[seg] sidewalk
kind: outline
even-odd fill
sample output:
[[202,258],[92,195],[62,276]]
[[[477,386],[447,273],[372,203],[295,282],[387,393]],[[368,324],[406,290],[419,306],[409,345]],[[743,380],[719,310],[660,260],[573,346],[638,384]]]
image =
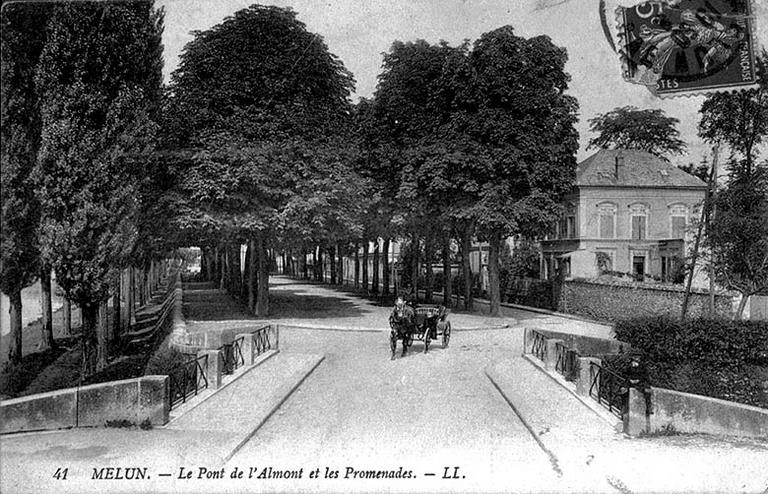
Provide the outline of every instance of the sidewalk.
[[614,430],[610,423],[585,405],[534,365],[520,357],[512,357],[495,363],[486,369],[487,376],[524,423],[543,451],[549,456],[552,467],[561,476],[564,491],[577,492],[746,492],[764,493],[768,488],[768,442],[750,439],[724,438],[702,435],[686,435],[663,437],[632,438]]

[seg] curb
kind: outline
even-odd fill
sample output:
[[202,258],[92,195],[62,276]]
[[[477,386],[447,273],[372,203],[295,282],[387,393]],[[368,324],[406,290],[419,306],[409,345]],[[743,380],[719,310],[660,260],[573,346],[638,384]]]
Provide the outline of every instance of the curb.
[[[355,332],[386,333],[390,331],[390,327],[382,328],[362,328],[354,327],[332,326],[305,325],[295,324],[288,324],[276,322],[269,322],[269,324],[274,324],[279,325],[281,329],[321,330],[322,331]],[[466,328],[452,327],[450,331],[455,332],[491,330],[507,329],[513,327],[508,324],[503,324],[499,325]]]
[[325,359],[325,355],[321,355],[315,363],[311,366],[309,370],[304,371],[304,376],[291,386],[287,393],[272,406],[262,420],[241,440],[238,443],[223,460],[221,464],[226,464],[258,431],[274,414],[282,405],[314,371]]
[[[538,436],[533,428],[521,414],[496,381],[491,374],[492,374],[495,369],[494,365],[485,368],[485,374],[502,397],[518,418],[542,451],[546,454],[550,462],[552,468],[559,477],[563,477],[563,472],[559,465],[559,461],[557,457],[542,441]],[[489,367],[492,369],[489,373]]]

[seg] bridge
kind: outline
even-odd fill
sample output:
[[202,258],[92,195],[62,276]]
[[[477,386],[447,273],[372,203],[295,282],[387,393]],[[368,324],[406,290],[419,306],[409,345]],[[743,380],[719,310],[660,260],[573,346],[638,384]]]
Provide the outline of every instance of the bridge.
[[[609,328],[554,316],[513,309],[501,319],[466,313],[450,314],[454,332],[447,349],[435,344],[425,355],[418,340],[406,356],[389,360],[387,317],[390,309],[325,285],[274,276],[270,287],[273,316],[260,320],[211,284],[185,283],[183,298],[188,333],[217,332],[268,323],[280,325],[279,350],[263,357],[256,366],[237,369],[219,389],[201,394],[173,410],[169,424],[148,430],[101,428],[10,435],[2,437],[0,490],[4,492],[104,492],[134,492],[329,491],[456,492],[491,491],[572,492],[718,491],[734,489],[762,491],[768,483],[764,466],[768,461],[768,451],[760,441],[681,436],[634,440],[621,433],[618,420],[608,412],[589,407],[522,356],[525,326],[596,336],[609,332]],[[710,467],[717,461],[717,475]]]

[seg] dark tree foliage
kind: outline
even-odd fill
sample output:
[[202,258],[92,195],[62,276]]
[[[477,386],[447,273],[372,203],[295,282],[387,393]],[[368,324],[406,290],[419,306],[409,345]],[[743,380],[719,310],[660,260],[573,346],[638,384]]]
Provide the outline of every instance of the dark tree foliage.
[[[563,70],[567,56],[564,49],[554,46],[549,38],[541,36],[528,39],[516,36],[509,25],[485,34],[470,47],[467,43],[454,48],[443,43],[434,46],[422,41],[414,43],[395,43],[385,59],[374,106],[374,118],[387,138],[381,145],[389,147],[393,163],[387,171],[399,180],[398,197],[400,209],[410,221],[430,235],[427,226],[433,226],[436,218],[445,224],[456,226],[465,251],[475,233],[492,244],[491,274],[492,306],[498,309],[498,255],[503,237],[515,234],[534,235],[557,213],[557,202],[571,187],[575,176],[577,137],[574,127],[577,105],[575,99],[565,94],[569,77]],[[470,277],[465,269],[465,300],[469,300]]]
[[[37,157],[38,196],[42,205],[41,244],[43,257],[55,270],[58,282],[69,299],[81,306],[84,320],[84,355],[88,358],[94,342],[98,304],[107,297],[110,275],[131,256],[137,238],[136,213],[139,207],[138,181],[145,171],[140,159],[151,151],[157,128],[154,122],[159,108],[162,73],[162,12],[155,9],[151,0],[126,3],[79,2],[58,4],[49,23],[48,38],[39,61],[35,80],[41,103],[42,145]],[[106,364],[106,355],[100,355],[99,366]]]
[[764,50],[758,60],[757,67],[761,82],[758,88],[745,91],[715,93],[708,95],[700,110],[702,117],[699,126],[699,135],[709,142],[720,142],[728,146],[737,163],[742,169],[740,174],[748,178],[754,170],[761,144],[768,135],[768,75],[768,52]]
[[768,291],[768,162],[759,162],[761,145],[768,136],[768,81],[765,76],[768,65],[768,52],[763,52],[757,63],[761,84],[755,89],[730,93],[716,93],[708,96],[701,107],[702,118],[699,127],[700,136],[709,142],[725,144],[730,151],[728,183],[715,192],[708,234],[705,241],[717,282],[722,286],[739,291],[743,297],[736,316],[741,318],[748,296]]
[[590,130],[599,135],[589,140],[588,149],[594,148],[613,149],[637,149],[649,152],[655,155],[666,159],[668,155],[675,155],[684,154],[687,145],[680,139],[677,127],[679,120],[675,118],[666,116],[662,109],[647,109],[641,110],[631,106],[624,106],[613,110],[604,114],[600,114],[590,120]]
[[741,318],[748,297],[755,294],[768,293],[768,161],[754,166],[748,176],[743,173],[746,167],[743,163],[730,165],[730,177],[726,187],[721,188],[716,194],[713,202],[714,212],[705,241],[713,268],[717,283],[730,289],[736,290],[742,294],[742,300],[735,317]]
[[[319,35],[308,32],[292,10],[255,5],[238,12],[207,31],[197,32],[182,54],[179,68],[172,74],[165,105],[164,134],[167,148],[190,151],[191,159],[182,161],[175,171],[178,181],[177,223],[188,238],[210,239],[214,246],[225,240],[230,243],[254,242],[264,246],[299,244],[310,239],[332,245],[355,229],[354,222],[357,178],[349,173],[351,107],[349,97],[355,81],[337,57],[330,53]],[[266,272],[261,272],[258,279],[260,292],[258,313],[266,314]]]
[[348,115],[348,99],[354,84],[352,75],[335,55],[331,54],[320,36],[309,32],[290,9],[254,5],[237,12],[209,30],[195,33],[195,37],[185,48],[181,55],[178,69],[172,74],[169,88],[167,130],[170,142],[180,146],[205,146],[209,137],[219,132],[232,133],[252,141],[300,136],[313,137],[320,128],[326,132],[344,122]]
[[52,6],[42,3],[15,3],[2,5],[1,83],[0,87],[2,115],[0,147],[0,233],[0,290],[8,295],[11,303],[11,327],[10,362],[17,363],[21,358],[21,290],[32,283],[39,273],[39,251],[37,237],[40,209],[35,193],[36,184],[31,177],[40,143],[41,125],[38,99],[34,81],[35,69],[46,39],[45,27]]

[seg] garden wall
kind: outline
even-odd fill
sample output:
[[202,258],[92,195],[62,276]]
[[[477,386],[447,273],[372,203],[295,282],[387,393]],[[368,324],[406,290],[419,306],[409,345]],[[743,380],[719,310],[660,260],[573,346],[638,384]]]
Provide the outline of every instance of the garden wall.
[[[604,321],[614,321],[628,318],[667,315],[673,317],[680,317],[684,293],[682,289],[670,287],[599,283],[583,281],[565,281],[562,286],[558,302],[558,311]],[[708,312],[709,294],[696,291],[690,294],[688,316],[692,318],[705,316]],[[716,311],[719,316],[729,318],[733,310],[733,298],[729,295],[715,295]]]
[[635,389],[630,389],[629,406],[629,413],[624,416],[624,432],[633,435],[644,433],[663,433],[671,431],[686,433],[701,433],[768,438],[768,410],[761,408],[704,396],[653,387],[652,392],[653,414],[646,414],[644,396]]

